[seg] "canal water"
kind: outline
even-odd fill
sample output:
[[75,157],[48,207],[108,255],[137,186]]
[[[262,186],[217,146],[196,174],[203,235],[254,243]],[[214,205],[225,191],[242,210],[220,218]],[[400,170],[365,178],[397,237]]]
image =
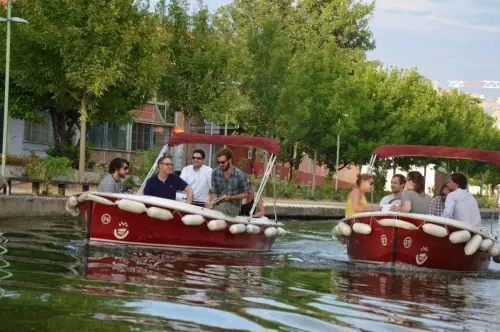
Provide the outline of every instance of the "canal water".
[[428,271],[376,269],[348,263],[345,247],[331,240],[330,233],[332,222],[319,221],[291,222],[287,224],[291,233],[277,242],[271,253],[237,255],[172,251],[141,250],[134,248],[89,247],[84,245],[84,234],[78,219],[0,219],[0,331],[213,331],[232,330],[265,331],[409,331],[421,330],[442,331],[500,331],[500,265],[491,262],[490,271],[483,273],[463,274]]

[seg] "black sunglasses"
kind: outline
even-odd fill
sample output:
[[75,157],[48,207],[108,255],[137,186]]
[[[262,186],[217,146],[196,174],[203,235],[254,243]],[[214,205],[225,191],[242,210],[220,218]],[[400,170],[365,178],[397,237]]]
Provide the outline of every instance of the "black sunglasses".
[[193,156],[192,159],[195,160],[203,160],[203,158],[201,157],[197,157]]
[[173,163],[160,163],[167,166],[173,166]]
[[218,164],[224,164],[228,162],[228,160],[223,160],[225,161],[217,161]]

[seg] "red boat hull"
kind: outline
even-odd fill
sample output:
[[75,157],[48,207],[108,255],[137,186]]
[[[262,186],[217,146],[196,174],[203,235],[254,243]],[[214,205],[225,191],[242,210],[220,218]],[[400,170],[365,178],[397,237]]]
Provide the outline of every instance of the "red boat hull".
[[[466,255],[464,251],[465,243],[451,243],[448,236],[441,238],[431,235],[423,231],[421,227],[417,230],[409,230],[397,227],[381,226],[377,221],[385,217],[379,215],[375,217],[371,216],[356,217],[343,221],[352,227],[356,221],[370,225],[372,229],[370,234],[361,234],[354,232],[345,238],[348,256],[351,261],[363,263],[386,264],[404,264],[416,266],[422,268],[438,269],[458,271],[483,271],[488,269],[491,255],[486,251],[477,250],[473,255]],[[421,219],[401,216],[397,218],[409,222],[418,227],[424,223]],[[450,233],[462,229],[446,226]],[[384,218],[394,218],[392,214]]]
[[[267,227],[276,227],[278,224],[259,225],[261,231],[257,234],[251,234],[246,232],[234,234],[228,231],[232,223],[227,221],[228,226],[225,230],[215,231],[208,230],[207,224],[211,219],[207,217],[201,225],[185,225],[182,220],[183,216],[190,214],[181,211],[172,209],[173,219],[166,221],[149,217],[146,213],[137,214],[122,210],[116,205],[107,205],[85,200],[78,205],[87,231],[87,238],[94,242],[98,242],[149,247],[166,247],[214,250],[265,251],[270,250],[275,240],[275,236],[269,238],[263,233]],[[110,201],[115,201],[115,199],[107,197]]]

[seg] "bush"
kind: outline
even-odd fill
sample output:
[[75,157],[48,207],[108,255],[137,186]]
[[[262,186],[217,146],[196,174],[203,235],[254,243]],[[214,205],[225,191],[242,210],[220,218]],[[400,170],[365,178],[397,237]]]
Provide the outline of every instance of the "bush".
[[[64,157],[70,160],[71,166],[74,169],[78,169],[79,165],[80,147],[78,146],[74,146],[70,145],[68,146],[60,144],[57,144],[45,150],[48,156],[53,157]],[[85,151],[85,158],[86,164],[84,166],[89,167],[91,163],[90,157],[91,155],[91,147],[89,142],[87,140]]]
[[487,208],[494,209],[495,207],[496,201],[497,199],[495,195],[488,196],[482,195],[476,194],[478,195],[474,195],[477,201],[480,208]]
[[139,152],[134,158],[132,166],[132,175],[136,176],[142,181],[144,181],[152,166],[155,162],[159,154],[160,150],[156,148],[153,149]]
[[62,176],[70,174],[73,170],[69,159],[65,157],[48,157],[44,159],[38,157],[33,151],[26,162],[25,168],[26,174],[29,178],[41,180],[44,186],[44,194],[48,193],[49,182],[54,178],[58,176]]

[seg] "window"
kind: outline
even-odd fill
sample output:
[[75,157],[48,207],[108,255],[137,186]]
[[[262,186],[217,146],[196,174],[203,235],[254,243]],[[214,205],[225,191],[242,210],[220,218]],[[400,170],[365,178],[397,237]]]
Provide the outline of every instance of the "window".
[[126,150],[127,126],[125,125],[121,125],[110,123],[105,124],[97,125],[91,127],[88,132],[87,138],[92,144],[92,148],[102,148],[118,150]]
[[42,144],[47,144],[51,143],[50,127],[51,123],[50,116],[47,112],[41,115],[44,118],[45,122],[44,124],[33,123],[25,121],[24,124],[24,141],[29,143]]
[[166,140],[168,140],[171,136],[171,128],[169,127],[164,127],[158,126],[154,128],[154,146],[160,148],[164,145]]
[[132,127],[132,151],[148,150],[152,148],[153,142],[153,125],[150,124],[134,123]]

